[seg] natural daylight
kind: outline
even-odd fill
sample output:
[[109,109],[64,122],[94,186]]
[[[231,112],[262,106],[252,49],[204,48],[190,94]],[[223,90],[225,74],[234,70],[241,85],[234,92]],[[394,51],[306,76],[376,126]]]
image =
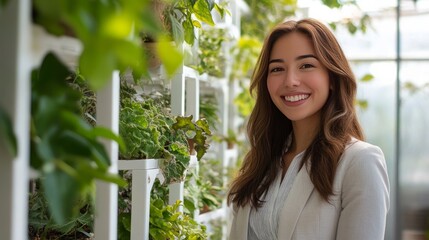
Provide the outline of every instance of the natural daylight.
[[206,240],[428,240],[429,234],[429,150],[425,139],[429,134],[429,31],[424,25],[429,21],[429,1],[425,0],[126,0],[0,0],[0,72],[0,223],[0,240]]

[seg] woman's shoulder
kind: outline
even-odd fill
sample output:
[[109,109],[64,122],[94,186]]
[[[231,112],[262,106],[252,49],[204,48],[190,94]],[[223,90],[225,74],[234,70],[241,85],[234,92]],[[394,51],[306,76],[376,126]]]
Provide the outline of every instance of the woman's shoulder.
[[370,153],[373,152],[382,153],[382,151],[380,147],[378,146],[365,141],[359,140],[355,138],[352,138],[346,146],[345,151],[344,149],[344,154],[351,155]]
[[347,145],[341,158],[337,170],[337,180],[340,188],[343,187],[344,182],[358,182],[362,186],[366,184],[370,185],[377,181],[384,186],[388,186],[387,167],[385,158],[381,148],[376,145],[363,141],[355,139],[352,139]]
[[342,157],[339,164],[345,164],[347,165],[353,163],[355,164],[358,163],[362,164],[364,161],[367,165],[370,162],[377,162],[385,164],[384,154],[380,147],[371,143],[352,138],[346,146]]

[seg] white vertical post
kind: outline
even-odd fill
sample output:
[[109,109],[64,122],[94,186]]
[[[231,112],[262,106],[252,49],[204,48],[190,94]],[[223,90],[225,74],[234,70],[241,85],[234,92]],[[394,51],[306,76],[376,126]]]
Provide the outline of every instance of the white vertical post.
[[[173,183],[169,184],[169,205],[171,205],[175,204],[177,200],[180,200],[183,204],[184,194],[184,181],[180,181],[182,182]],[[178,211],[183,212],[183,207],[184,206],[180,205]]]
[[1,74],[0,83],[0,106],[9,116],[13,124],[14,132],[17,138],[18,148],[18,152],[16,157],[12,157],[0,140],[0,239],[23,240],[28,238],[28,215],[29,153],[30,96],[30,82],[31,60],[30,43],[31,39],[30,32],[30,9],[31,1],[27,0],[14,0],[8,2],[4,8],[0,11],[0,27],[1,31],[0,44],[0,51],[2,59],[0,61],[0,70]]
[[159,172],[159,169],[148,169],[142,170],[132,170],[132,193],[131,226],[131,240],[136,240],[140,239],[149,240],[149,230],[150,208],[150,198],[151,190],[155,181],[156,177]]
[[[118,193],[118,186],[115,184],[98,181],[96,183],[96,198],[95,221],[95,226],[94,231],[96,239],[111,240],[117,240],[117,229]],[[97,121],[97,125],[109,128],[115,133],[118,134],[119,130],[119,91],[120,85],[119,72],[114,70],[111,81],[101,90],[97,94],[96,117]],[[118,147],[117,143],[111,140],[102,139],[104,145],[111,161],[109,172],[114,173],[118,173]]]
[[185,75],[186,81],[186,90],[185,94],[186,98],[185,97],[186,107],[186,115],[193,115],[193,120],[195,121],[199,119],[199,98],[200,100],[199,91],[199,80],[196,76],[190,77],[186,77]]
[[[177,71],[171,82],[171,114],[176,115],[183,116],[185,112],[185,84],[184,67],[182,64]],[[169,204],[174,204],[178,200],[183,200],[184,184],[182,181],[181,183],[174,183],[169,185]],[[180,206],[180,211],[182,209]]]
[[173,115],[178,115],[183,116],[185,111],[185,78],[183,72],[183,66],[181,66],[177,71],[175,75],[171,81],[171,111]]

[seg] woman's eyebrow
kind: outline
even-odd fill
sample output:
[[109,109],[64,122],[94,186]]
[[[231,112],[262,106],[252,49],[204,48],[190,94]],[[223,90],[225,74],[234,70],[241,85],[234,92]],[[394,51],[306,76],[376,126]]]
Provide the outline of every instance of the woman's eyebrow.
[[[295,60],[299,60],[307,58],[313,58],[318,59],[315,55],[311,54],[304,54],[306,55],[301,55],[295,58]],[[277,58],[279,59],[271,59],[269,62],[269,64],[278,62],[283,63],[286,61],[283,59]]]
[[281,63],[286,62],[282,59],[271,59],[269,62],[269,64],[277,62],[279,62]]
[[307,58],[313,58],[317,59],[317,57],[315,55],[311,54],[304,54],[306,55],[302,55],[295,58],[297,60],[299,60]]

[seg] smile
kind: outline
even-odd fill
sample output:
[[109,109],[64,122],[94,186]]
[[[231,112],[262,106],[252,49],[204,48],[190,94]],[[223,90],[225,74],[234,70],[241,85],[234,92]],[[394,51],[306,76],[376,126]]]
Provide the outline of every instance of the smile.
[[311,95],[307,94],[298,94],[300,95],[288,96],[284,96],[285,101],[290,102],[295,102],[306,99]]

